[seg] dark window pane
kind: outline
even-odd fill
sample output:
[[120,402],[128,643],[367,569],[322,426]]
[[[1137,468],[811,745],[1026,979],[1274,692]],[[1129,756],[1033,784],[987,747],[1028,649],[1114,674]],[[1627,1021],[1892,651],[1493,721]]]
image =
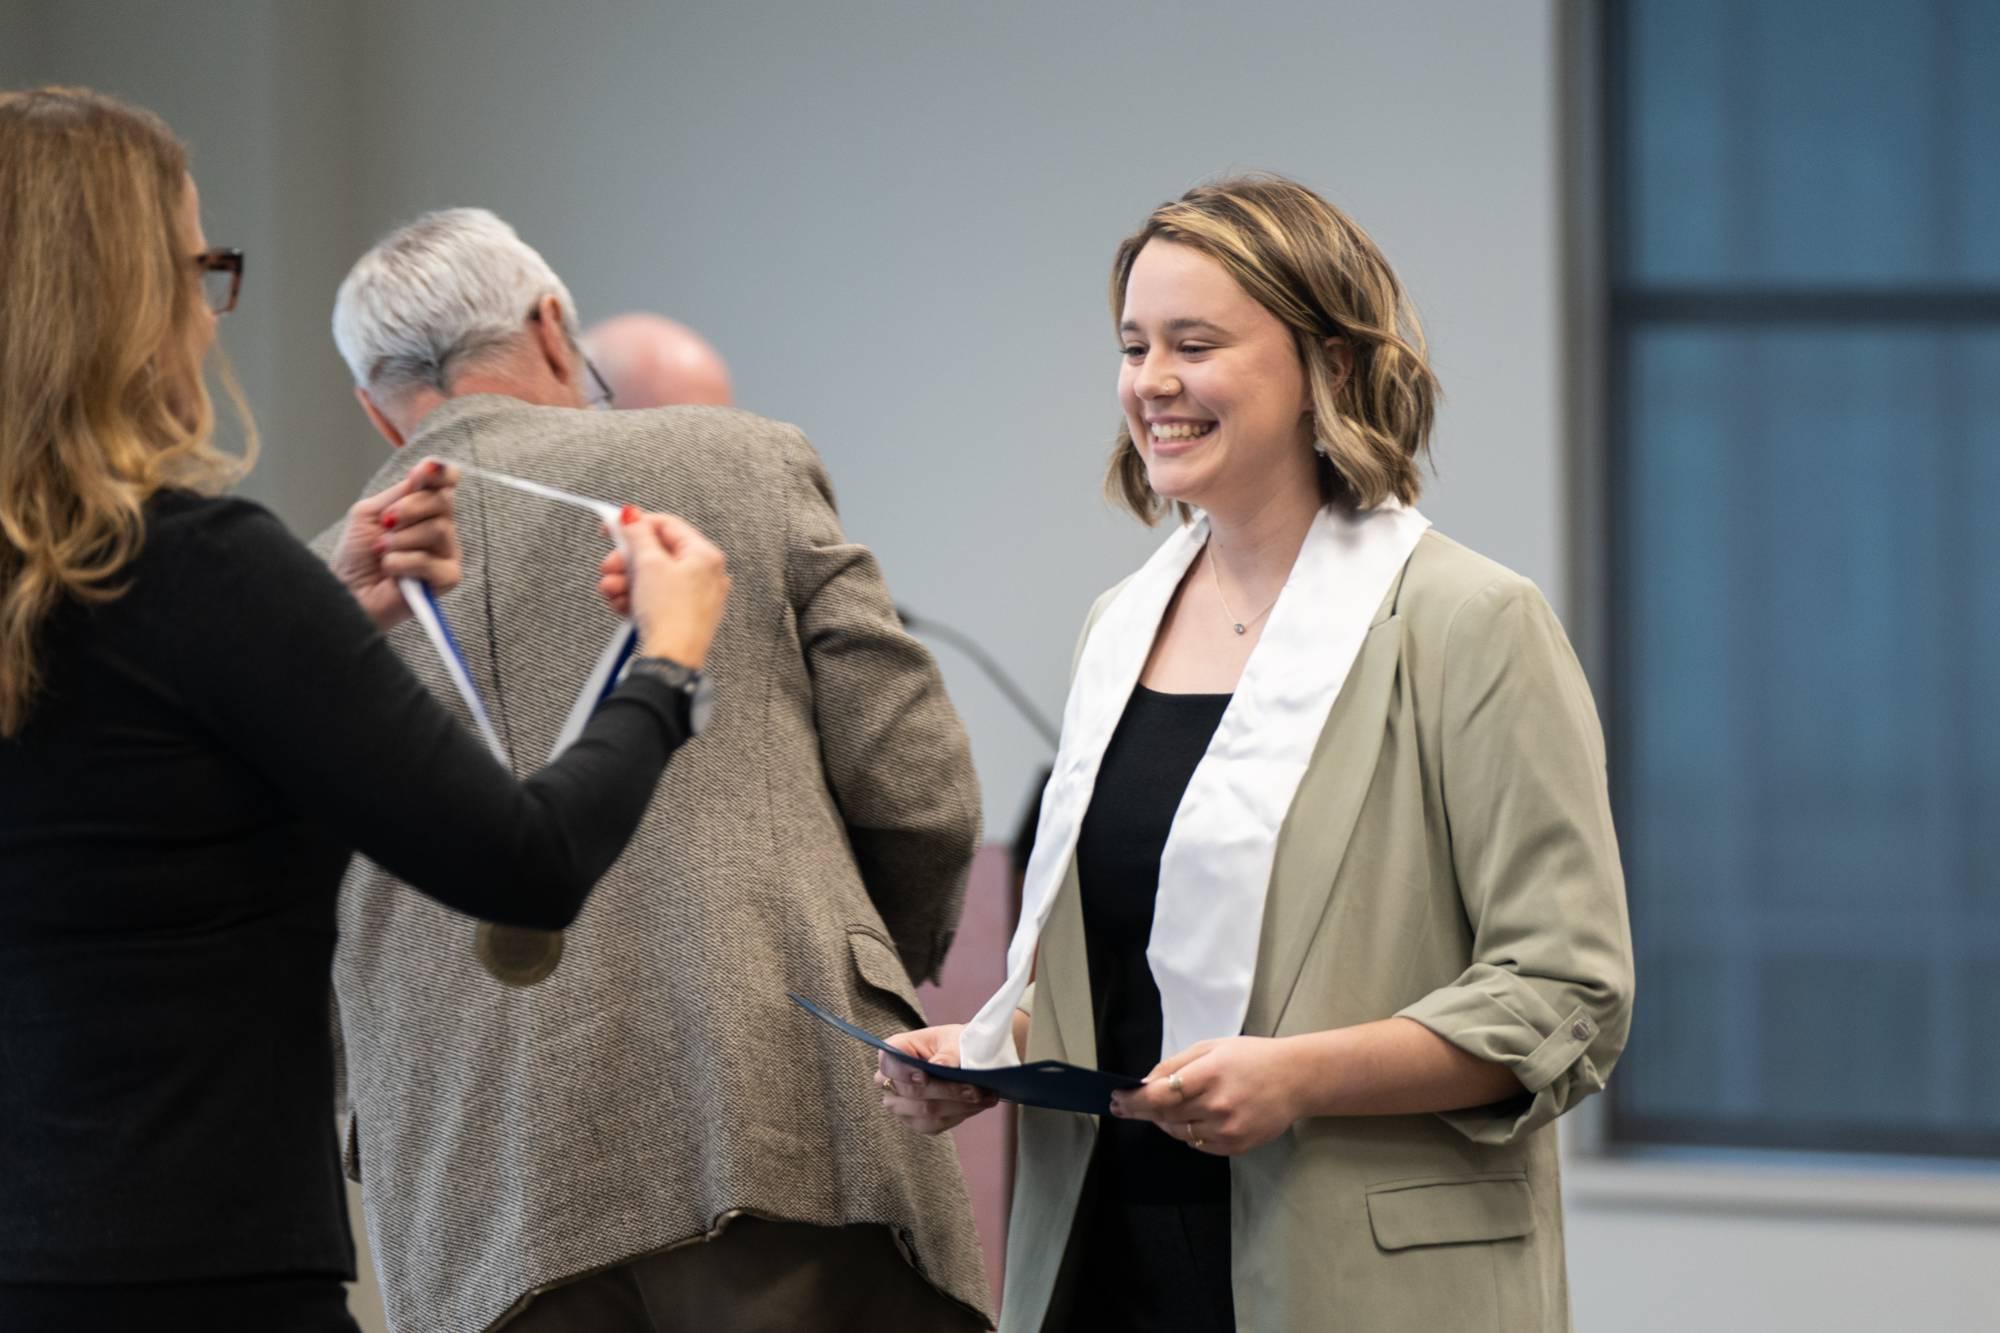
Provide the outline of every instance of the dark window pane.
[[[2000,1023],[2000,962],[1989,961],[1970,965],[1963,970],[1961,991],[1967,1030],[1977,1034],[1986,1034],[1987,1049],[1990,1053],[1990,1034],[2000,1030],[1995,1025]],[[2000,1060],[1989,1056],[1967,1060],[1961,1065],[1965,1082],[1960,1096],[1974,1107],[2000,1107]]]
[[1612,54],[1610,98],[1626,100],[1628,144],[1614,146],[1611,162],[1622,165],[1631,250],[1619,267],[1633,278],[1655,281],[1713,277],[1726,270],[1736,204],[1726,186],[1729,176],[1730,83],[1725,38],[1730,31],[1731,0],[1691,0],[1674,4],[1638,2],[1626,6],[1625,48]]
[[[1932,970],[1921,957],[1884,959],[1866,950],[1837,954],[1781,953],[1761,960],[1759,1045],[1765,1050],[1763,1106],[1806,1131],[1862,1130],[1904,1122],[1923,1101],[1913,1090],[1932,1088],[1936,1064],[1947,1055],[1923,1035],[1925,1017],[1937,1008],[1930,981]],[[2000,1112],[1988,1111],[1983,1118],[1987,1128],[2000,1129]]]
[[1611,159],[1621,167],[1628,234],[1620,268],[1623,280],[1647,284],[1836,286],[2000,281],[2000,155],[1993,152],[2000,121],[2000,7],[1981,0],[1695,0],[1635,0],[1617,8],[1611,94],[1623,112],[1626,138]]
[[1608,7],[1609,143],[1613,168],[1612,761],[1644,999],[1611,1097],[1614,1140],[2000,1156],[2000,1067],[1990,1037],[2000,1017],[2000,523],[1987,517],[2000,480],[2000,4],[1923,0],[1893,7],[1854,0],[1631,0]]
[[1614,516],[1616,550],[1614,771],[1645,1000],[1639,1007],[1629,1057],[1614,1085],[1619,1133],[1663,1140],[2000,1152],[2000,1102],[1975,1096],[1969,1068],[1989,1058],[1968,989],[2000,963],[2000,707],[2000,526],[1985,517],[1986,497],[2000,493],[2000,332],[1954,327],[1727,329],[1685,326],[1629,332]]

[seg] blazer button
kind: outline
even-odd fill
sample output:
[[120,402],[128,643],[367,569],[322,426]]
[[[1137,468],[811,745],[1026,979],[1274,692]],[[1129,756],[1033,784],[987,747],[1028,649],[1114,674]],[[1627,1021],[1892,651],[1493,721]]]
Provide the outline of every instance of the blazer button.
[[1588,1040],[1590,1033],[1590,1027],[1586,1021],[1580,1020],[1572,1025],[1571,1034],[1574,1039],[1580,1041]]

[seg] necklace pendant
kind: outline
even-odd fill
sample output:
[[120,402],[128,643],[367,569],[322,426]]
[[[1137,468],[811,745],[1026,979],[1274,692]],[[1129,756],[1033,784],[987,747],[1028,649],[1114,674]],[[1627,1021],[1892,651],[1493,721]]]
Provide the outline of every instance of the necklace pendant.
[[1235,623],[1233,627],[1235,634],[1240,636],[1246,634],[1246,626],[1241,623]]

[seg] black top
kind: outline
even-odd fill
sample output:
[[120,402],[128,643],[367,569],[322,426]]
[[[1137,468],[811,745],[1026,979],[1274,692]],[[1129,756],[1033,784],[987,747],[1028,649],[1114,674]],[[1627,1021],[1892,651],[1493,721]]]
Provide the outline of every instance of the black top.
[[[1079,835],[1077,859],[1100,1069],[1143,1076],[1160,1061],[1163,1025],[1160,995],[1146,958],[1159,882],[1160,860],[1177,808],[1232,696],[1224,694],[1165,694],[1137,685],[1108,745]],[[1227,1159],[1195,1151],[1151,1123],[1106,1117],[1100,1123],[1097,1166],[1101,1188],[1111,1197],[1153,1203],[1227,1202],[1229,1183]]]
[[563,757],[519,783],[427,693],[330,573],[261,507],[169,491],[148,504],[146,540],[119,599],[92,608],[66,602],[44,627],[44,686],[20,735],[0,741],[0,1282],[124,1282],[285,1273],[353,1273],[334,1133],[329,1011],[336,891],[351,852],[357,849],[455,909],[518,925],[564,927],[635,829],[664,763],[684,738],[668,688],[648,677],[622,683]]

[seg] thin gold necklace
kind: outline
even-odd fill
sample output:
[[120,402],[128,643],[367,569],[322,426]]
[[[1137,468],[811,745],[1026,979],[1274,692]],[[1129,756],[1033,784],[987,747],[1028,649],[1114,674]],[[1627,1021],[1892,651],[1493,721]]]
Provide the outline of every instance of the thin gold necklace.
[[1219,560],[1212,544],[1208,551],[1208,559],[1212,580],[1220,603],[1236,634],[1240,636],[1245,634],[1249,625],[1254,624],[1268,614],[1283,591],[1282,584],[1279,591],[1265,607],[1246,620],[1239,620],[1230,608],[1220,582],[1218,570]]

